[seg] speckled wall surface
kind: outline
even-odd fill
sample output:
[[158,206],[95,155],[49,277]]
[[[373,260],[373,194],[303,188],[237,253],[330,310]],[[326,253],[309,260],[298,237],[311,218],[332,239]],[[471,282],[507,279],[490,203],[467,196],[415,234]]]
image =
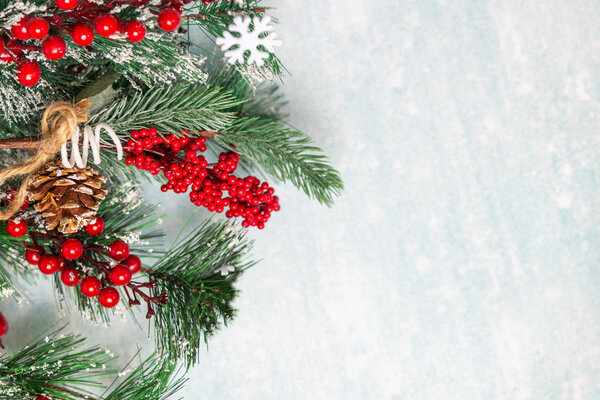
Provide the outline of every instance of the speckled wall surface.
[[[348,190],[332,210],[318,206],[288,186],[280,188],[282,208],[264,231],[251,234],[257,238],[255,256],[264,260],[240,280],[239,318],[213,340],[201,363],[191,371],[184,394],[186,399],[600,399],[600,234],[599,202],[600,2],[589,0],[557,1],[333,0],[279,3],[275,15],[282,20],[278,30],[284,44],[278,53],[292,74],[285,83],[292,123],[312,135],[342,172]],[[25,341],[56,316],[48,285],[41,284],[30,305],[9,307],[7,313]],[[92,339],[125,354],[123,363],[137,345],[151,345],[131,323],[119,320],[111,330],[91,327],[73,316],[72,328],[92,332]],[[192,209],[184,198],[151,192],[176,219],[184,220]],[[7,339],[8,346],[16,346],[17,338]]]

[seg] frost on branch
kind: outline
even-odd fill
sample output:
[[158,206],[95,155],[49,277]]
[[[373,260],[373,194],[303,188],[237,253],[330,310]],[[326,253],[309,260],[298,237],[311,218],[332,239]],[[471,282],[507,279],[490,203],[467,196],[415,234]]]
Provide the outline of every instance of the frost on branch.
[[[237,16],[229,27],[229,31],[224,32],[222,37],[217,39],[216,43],[220,45],[226,56],[230,64],[240,63],[244,63],[244,56],[247,51],[250,53],[246,63],[251,64],[253,63],[260,67],[264,65],[265,60],[269,58],[270,54],[274,52],[274,47],[281,45],[281,41],[276,39],[277,33],[271,32],[274,28],[270,24],[271,20],[271,16],[264,16],[262,19],[257,16],[252,18],[248,17]],[[239,34],[235,37],[231,32]],[[265,52],[261,47],[267,50]],[[250,27],[252,22],[252,30]]]

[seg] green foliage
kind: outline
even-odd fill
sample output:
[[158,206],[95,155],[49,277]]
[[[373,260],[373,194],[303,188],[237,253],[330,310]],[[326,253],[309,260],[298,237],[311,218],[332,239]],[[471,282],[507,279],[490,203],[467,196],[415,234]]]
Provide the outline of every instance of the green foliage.
[[106,369],[106,365],[111,359],[107,352],[98,347],[85,347],[83,337],[76,335],[64,335],[64,327],[46,335],[41,335],[13,355],[0,355],[0,400],[30,400],[38,395],[43,395],[58,399],[69,400],[79,400],[91,394],[87,389],[101,386],[98,380],[111,373]]
[[41,394],[52,399],[73,400],[166,400],[172,398],[185,382],[183,378],[177,376],[179,369],[176,364],[156,353],[144,360],[121,380],[117,380],[100,396],[93,393],[106,386],[100,380],[115,374],[108,364],[113,358],[107,351],[99,347],[85,346],[83,336],[65,333],[65,326],[52,332],[40,335],[13,355],[0,355],[0,400],[30,400]]
[[[232,286],[240,273],[255,263],[243,260],[251,244],[244,239],[244,233],[223,222],[215,223],[206,222],[182,240],[177,240],[180,244],[169,251],[153,268],[150,277],[156,281],[155,295],[166,292],[169,298],[167,304],[157,309],[155,319],[157,347],[174,361],[182,357],[188,367],[196,363],[202,342],[212,335],[222,323],[226,324],[234,317],[235,311],[231,304],[238,291]],[[221,274],[221,269],[228,266],[235,267],[234,271],[225,276]]]
[[[339,174],[329,163],[327,157],[323,154],[321,149],[313,145],[310,137],[298,131],[289,128],[280,121],[257,118],[240,118],[226,131],[216,136],[215,140],[224,147],[228,147],[244,156],[248,157],[258,164],[268,173],[285,182],[289,181],[306,194],[329,206],[333,205],[333,198],[340,195],[343,190],[343,183]],[[231,144],[235,145],[234,149]]]
[[175,363],[157,353],[154,353],[140,365],[127,375],[127,378],[115,388],[111,390],[110,394],[102,398],[105,400],[166,400],[172,398],[175,394],[185,384],[185,379],[177,378],[177,373],[178,369]]
[[117,131],[121,133],[143,128],[155,127],[162,134],[173,133],[177,134],[184,129],[218,131],[230,125],[235,115],[228,110],[240,103],[230,93],[219,88],[202,85],[179,84],[172,86],[159,86],[143,92],[133,92],[97,114],[91,118],[92,123],[102,121],[107,123]]

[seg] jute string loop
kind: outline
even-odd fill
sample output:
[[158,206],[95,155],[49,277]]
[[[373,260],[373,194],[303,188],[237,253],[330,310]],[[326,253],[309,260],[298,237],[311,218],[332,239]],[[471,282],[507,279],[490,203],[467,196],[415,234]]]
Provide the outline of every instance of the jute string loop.
[[79,123],[87,121],[87,110],[91,103],[87,98],[75,104],[67,102],[55,102],[46,109],[41,120],[41,137],[39,146],[36,154],[25,161],[6,168],[0,171],[0,185],[9,178],[26,175],[10,206],[0,212],[0,220],[8,220],[18,211],[25,201],[29,182],[36,172],[53,159],[60,150],[62,145],[68,140],[75,131]]

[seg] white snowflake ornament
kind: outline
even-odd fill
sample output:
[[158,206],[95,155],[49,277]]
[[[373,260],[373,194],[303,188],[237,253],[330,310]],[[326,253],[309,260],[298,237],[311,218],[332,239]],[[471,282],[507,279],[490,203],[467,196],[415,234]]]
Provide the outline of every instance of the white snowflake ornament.
[[[281,45],[281,41],[276,39],[277,33],[271,32],[274,28],[270,24],[271,20],[271,16],[265,16],[261,19],[257,15],[252,18],[248,17],[236,16],[233,21],[233,24],[228,27],[229,31],[225,31],[222,37],[217,39],[216,42],[224,52],[230,64],[241,63],[245,62],[244,54],[249,50],[250,54],[246,62],[248,64],[255,64],[260,67],[264,65],[265,60],[269,58],[270,54],[274,52],[274,47]],[[262,45],[268,51],[264,51],[258,47]],[[234,36],[231,32],[237,33],[240,36]],[[253,28],[249,28],[251,23]]]

